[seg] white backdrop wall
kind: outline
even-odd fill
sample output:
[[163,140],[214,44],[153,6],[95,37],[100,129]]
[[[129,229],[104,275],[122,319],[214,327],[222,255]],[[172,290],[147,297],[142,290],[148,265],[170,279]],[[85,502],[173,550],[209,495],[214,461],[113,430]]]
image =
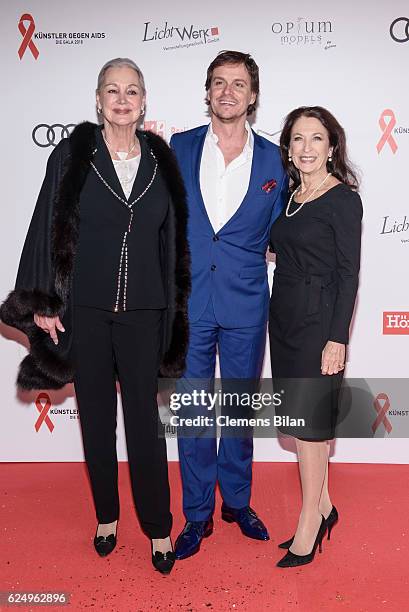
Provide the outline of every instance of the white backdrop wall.
[[[323,0],[308,3],[298,0],[288,3],[257,0],[230,5],[213,0],[200,3],[152,0],[148,3],[65,0],[27,0],[3,5],[0,38],[3,83],[1,96],[3,161],[0,240],[1,258],[0,296],[4,297],[14,284],[19,257],[52,144],[47,141],[55,136],[55,145],[62,136],[59,126],[47,132],[47,126],[76,124],[84,119],[96,121],[94,92],[98,71],[106,60],[119,56],[134,58],[144,72],[148,92],[146,126],[169,139],[172,133],[208,122],[203,90],[206,68],[220,49],[250,51],[260,66],[261,96],[253,128],[276,142],[284,116],[296,106],[320,104],[331,110],[346,129],[351,158],[361,170],[364,219],[361,281],[347,368],[347,377],[371,377],[373,394],[386,393],[390,403],[389,419],[395,432],[406,417],[407,397],[395,395],[393,379],[408,376],[409,294],[407,280],[409,257],[409,214],[406,184],[409,156],[409,111],[407,81],[409,50],[409,7],[406,0],[394,0],[377,5],[369,1],[333,3]],[[0,461],[74,461],[83,459],[73,386],[41,398],[38,393],[16,394],[14,383],[18,364],[26,353],[25,337],[5,325],[0,328],[0,374],[1,394]],[[333,452],[335,461],[409,463],[408,441],[388,434],[381,423],[379,439],[343,439],[336,442]],[[292,445],[267,439],[256,441],[255,460],[293,460]],[[126,458],[121,415],[118,430],[119,457]],[[169,459],[177,459],[175,439],[169,441]],[[270,375],[267,349],[263,375]],[[384,320],[384,312],[399,313],[397,317]],[[274,264],[268,269],[272,280]]]

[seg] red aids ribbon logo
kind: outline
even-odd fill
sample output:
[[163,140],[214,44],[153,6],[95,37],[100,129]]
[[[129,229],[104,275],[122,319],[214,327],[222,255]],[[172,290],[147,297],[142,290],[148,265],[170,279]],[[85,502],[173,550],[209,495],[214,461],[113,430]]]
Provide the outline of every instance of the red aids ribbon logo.
[[45,422],[51,434],[53,432],[54,426],[48,414],[51,407],[51,401],[49,395],[45,393],[40,393],[35,400],[35,404],[40,414],[35,424],[35,428],[37,433],[44,422]]
[[[21,60],[26,50],[28,46],[34,58],[37,60],[39,52],[36,46],[32,40],[33,35],[35,30],[35,23],[33,18],[31,14],[23,14],[20,18],[18,25],[18,29],[23,37],[23,40],[18,50],[18,54]],[[24,22],[30,22],[27,29]]]
[[[396,152],[398,147],[396,142],[392,134],[392,131],[396,124],[396,120],[394,112],[390,109],[385,109],[382,113],[379,119],[379,125],[383,133],[383,134],[377,145],[378,155],[387,142],[388,143],[394,155]],[[385,122],[385,119],[389,119],[388,123]]]
[[[385,428],[385,429],[389,434],[392,430],[392,426],[386,415],[390,407],[390,402],[388,397],[386,393],[381,393],[377,395],[374,401],[374,407],[378,415],[372,426],[373,434],[377,430],[382,422]],[[382,402],[384,402],[382,406]]]

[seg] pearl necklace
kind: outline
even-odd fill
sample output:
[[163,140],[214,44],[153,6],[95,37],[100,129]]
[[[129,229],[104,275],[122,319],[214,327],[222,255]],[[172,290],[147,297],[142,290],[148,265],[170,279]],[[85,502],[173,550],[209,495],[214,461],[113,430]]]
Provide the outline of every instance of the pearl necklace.
[[306,199],[302,202],[296,210],[291,213],[289,213],[289,209],[295,195],[299,192],[300,188],[299,186],[293,193],[292,193],[288,203],[286,209],[285,213],[287,217],[290,217],[294,215],[300,211],[306,202],[308,202],[315,194],[325,183],[331,174],[332,173],[328,173],[321,183],[316,187]]
[[[135,137],[135,141],[133,145],[126,154],[126,157],[123,159],[121,159],[117,151],[114,150],[112,146],[109,142],[105,137],[103,133],[102,135],[104,140],[108,148],[114,153],[118,156],[120,161],[127,161],[126,159],[131,152],[133,151],[136,146],[137,142],[137,140]],[[126,151],[122,152],[125,153],[125,152]]]

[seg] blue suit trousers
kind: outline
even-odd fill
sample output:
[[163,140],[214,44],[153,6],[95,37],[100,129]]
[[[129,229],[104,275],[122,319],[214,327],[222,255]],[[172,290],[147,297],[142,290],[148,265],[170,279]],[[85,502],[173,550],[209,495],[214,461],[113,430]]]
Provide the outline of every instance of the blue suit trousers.
[[[240,508],[249,505],[251,492],[253,441],[251,436],[241,438],[235,437],[223,436],[223,427],[218,450],[216,436],[204,426],[196,437],[184,437],[179,435],[178,442],[179,456],[183,485],[183,507],[186,521],[200,521],[208,519],[213,513],[215,505],[215,488],[218,481],[223,499],[229,507]],[[185,373],[179,384],[179,389],[191,389],[192,385],[197,386],[198,379],[210,390],[212,386],[215,374],[216,353],[218,349],[222,384],[224,379],[259,379],[261,372],[264,354],[266,335],[266,324],[251,327],[229,328],[220,327],[216,319],[211,297],[206,308],[199,320],[190,324],[190,342]]]

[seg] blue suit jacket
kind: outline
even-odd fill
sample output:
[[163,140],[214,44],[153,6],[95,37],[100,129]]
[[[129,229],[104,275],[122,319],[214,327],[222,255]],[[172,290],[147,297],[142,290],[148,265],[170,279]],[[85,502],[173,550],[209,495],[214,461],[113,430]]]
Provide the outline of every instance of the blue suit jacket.
[[[263,324],[267,320],[269,295],[266,260],[265,259],[271,225],[282,211],[287,195],[287,181],[277,146],[254,132],[254,149],[249,188],[239,208],[224,226],[215,234],[207,214],[200,188],[200,163],[208,125],[173,135],[170,143],[177,157],[187,191],[189,212],[188,237],[191,253],[192,271],[192,290],[189,302],[189,319],[191,323],[198,320],[206,308],[210,295],[212,296],[216,319],[220,326],[227,328],[246,327]],[[267,193],[261,188],[265,183],[274,178],[277,186]]]

